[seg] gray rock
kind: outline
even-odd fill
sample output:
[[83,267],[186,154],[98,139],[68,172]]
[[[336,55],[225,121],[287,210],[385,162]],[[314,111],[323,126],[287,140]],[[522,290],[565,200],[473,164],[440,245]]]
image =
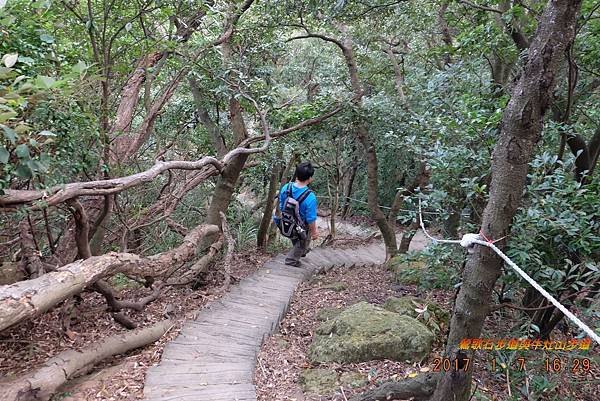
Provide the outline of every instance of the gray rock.
[[396,360],[400,361],[421,359],[430,352],[434,336],[427,327],[412,317],[400,315],[395,313],[365,302],[360,302],[346,309],[336,317],[326,321],[317,329],[314,341],[309,350],[309,358],[312,363],[334,362],[347,363],[386,359]]
[[305,369],[300,375],[299,382],[305,393],[324,395],[330,394],[336,391],[339,386],[337,373],[333,370],[316,368],[318,369]]

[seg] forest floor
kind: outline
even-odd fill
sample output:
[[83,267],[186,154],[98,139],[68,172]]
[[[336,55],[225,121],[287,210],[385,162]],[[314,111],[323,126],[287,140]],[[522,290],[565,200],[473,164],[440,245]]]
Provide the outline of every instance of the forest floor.
[[[441,357],[446,337],[437,335],[432,352],[422,364],[385,360],[351,364],[330,363],[313,366],[308,360],[308,350],[319,323],[317,316],[321,309],[333,307],[342,308],[360,301],[382,304],[390,297],[415,296],[437,303],[446,310],[450,310],[455,291],[447,290],[420,290],[414,285],[396,284],[390,271],[383,266],[367,266],[352,268],[335,268],[300,285],[293,299],[288,313],[281,323],[279,332],[272,336],[264,343],[258,358],[259,362],[255,373],[258,401],[344,401],[382,382],[390,380],[400,380],[416,373],[436,370],[435,359]],[[520,371],[518,360],[505,361],[490,351],[480,351],[475,365],[474,378],[477,384],[477,392],[472,401],[510,400],[507,383],[524,381],[525,371],[529,374],[528,384],[524,385],[522,391],[537,395],[528,398],[517,393],[515,400],[596,401],[600,383],[600,353],[597,348],[589,355],[566,354],[547,355],[539,351],[530,351],[522,355],[525,364],[524,371]],[[302,371],[308,368],[322,368],[334,370],[340,375],[346,372],[361,374],[368,384],[354,388],[346,386],[331,394],[304,394],[299,384]],[[510,313],[506,314],[495,313],[487,319],[484,331],[485,338],[507,338],[514,320]],[[588,373],[572,373],[577,358],[580,362],[585,358],[590,358],[592,367]],[[563,363],[559,372],[545,372],[545,358],[549,358],[551,364],[556,356]],[[492,372],[490,360],[495,357],[497,370]],[[506,370],[501,367],[506,361],[509,366],[507,379]],[[560,335],[554,335],[552,339],[560,339]],[[341,291],[334,290],[341,287],[345,289]],[[516,393],[513,387],[512,394]]]
[[[64,401],[89,401],[93,400],[116,401],[136,400],[142,398],[145,373],[149,367],[158,363],[165,344],[176,337],[184,321],[194,318],[196,313],[205,305],[221,297],[223,293],[220,287],[224,277],[220,271],[214,271],[204,277],[200,289],[194,290],[188,287],[175,287],[152,303],[141,312],[128,313],[141,327],[165,319],[165,313],[167,309],[175,321],[174,327],[158,341],[143,348],[105,360],[100,365],[93,367],[95,372],[69,382],[52,399]],[[126,332],[124,328],[115,322],[107,311],[105,299],[93,292],[87,292],[82,294],[73,314],[70,331],[66,335],[60,324],[62,311],[60,307],[33,320],[24,323],[0,336],[0,383],[41,366],[45,361],[60,352],[70,348],[79,349],[115,334]],[[249,275],[274,255],[253,251],[245,251],[234,255],[232,263],[232,284]],[[148,295],[149,289],[132,286],[130,281],[120,290],[124,298],[135,299]]]
[[[146,307],[142,312],[128,311],[123,312],[142,327],[164,319],[166,310],[175,322],[173,328],[158,341],[143,348],[104,360],[89,373],[66,383],[54,397],[53,401],[90,401],[94,400],[113,401],[137,400],[143,398],[144,377],[148,368],[159,362],[164,346],[178,335],[184,322],[193,318],[207,304],[221,297],[223,293],[220,288],[224,277],[221,271],[211,270],[195,288],[183,287],[174,287]],[[69,312],[72,317],[69,330],[65,331],[60,323],[64,320],[65,309],[61,306],[35,319],[26,322],[0,335],[0,384],[41,367],[49,358],[68,349],[80,349],[113,335],[127,331],[108,314],[105,299],[93,291],[86,291],[73,301],[75,307]],[[252,250],[247,250],[235,253],[232,263],[232,284],[252,274],[275,254]],[[356,230],[355,224],[342,222],[338,228],[340,238],[328,246],[356,245],[366,242],[375,229]],[[123,299],[139,299],[149,294],[149,290],[124,277],[118,277],[110,283],[120,291]],[[326,220],[319,218],[319,224],[322,239],[327,237],[329,230]],[[319,240],[310,245],[319,246],[323,240]]]
[[[323,366],[339,372],[359,372],[369,383],[361,388],[344,387],[342,391],[327,395],[303,394],[298,379],[303,369],[311,367],[306,354],[319,323],[315,317],[321,308],[333,306],[343,308],[361,300],[381,305],[387,298],[411,295],[434,301],[449,311],[455,294],[454,290],[421,290],[415,286],[395,283],[392,275],[383,265],[351,268],[335,268],[300,285],[278,332],[264,343],[259,356],[255,377],[258,399],[262,401],[341,401],[389,379],[399,380],[411,374],[433,370],[435,358],[442,354],[445,335],[436,337],[432,354],[421,364],[387,361],[374,361],[356,364],[330,364]],[[84,400],[128,401],[142,399],[144,378],[147,368],[159,362],[164,344],[177,336],[183,322],[194,317],[200,308],[223,295],[220,289],[223,276],[220,271],[213,271],[205,277],[199,289],[175,288],[148,306],[144,312],[130,314],[141,326],[163,319],[166,309],[174,310],[176,325],[156,343],[105,361],[90,374],[69,382],[54,399],[66,401]],[[0,382],[40,366],[50,357],[68,348],[80,348],[106,337],[124,331],[107,313],[105,301],[95,293],[87,292],[80,298],[67,336],[60,326],[61,307],[0,336]],[[526,370],[533,379],[524,381],[525,373],[519,370],[514,360],[504,361],[497,355],[497,366],[508,361],[508,370],[492,372],[489,361],[495,355],[479,354],[474,376],[477,384],[477,394],[474,400],[509,400],[507,382],[525,382],[522,391],[545,392],[539,400],[568,401],[597,401],[597,393],[600,388],[600,352],[596,349],[587,357],[592,359],[592,370],[586,374],[573,374],[569,372],[579,354],[557,354],[563,365],[560,372],[544,373],[544,359],[553,356],[534,351],[524,354]],[[241,279],[251,274],[274,255],[245,250],[234,256],[232,276]],[[484,330],[486,338],[505,338],[517,320],[514,311],[495,312],[486,322]],[[351,247],[373,240],[371,230],[350,231],[343,224],[338,226],[339,240],[332,242],[334,247]],[[147,294],[147,289],[128,286],[121,291],[128,298],[138,298]],[[415,238],[413,247],[423,247],[427,242],[420,232]],[[338,292],[329,287],[330,283],[343,283],[344,290]],[[328,234],[327,222],[321,219],[322,238]],[[350,221],[348,227],[358,222]]]

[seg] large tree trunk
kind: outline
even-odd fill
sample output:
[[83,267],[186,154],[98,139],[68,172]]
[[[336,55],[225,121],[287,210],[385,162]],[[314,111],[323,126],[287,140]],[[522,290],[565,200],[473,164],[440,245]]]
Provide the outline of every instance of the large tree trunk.
[[[390,226],[385,215],[379,206],[379,195],[378,162],[376,149],[375,145],[371,139],[368,127],[365,121],[359,121],[357,124],[357,135],[366,153],[367,163],[368,187],[368,204],[373,218],[381,231],[384,241],[386,249],[386,258],[389,258],[397,253],[397,246],[395,233],[393,227]],[[347,66],[351,84],[355,96],[354,100],[358,107],[362,107],[362,98],[364,94],[364,89],[361,83],[358,72],[358,68],[353,48],[353,43],[346,26],[340,24],[339,29],[345,36],[342,41],[331,38],[324,39],[336,44],[342,51]]]
[[[207,223],[221,226],[221,218],[220,213],[226,213],[229,205],[239,177],[249,156],[248,154],[239,154],[226,166],[218,180],[214,191],[212,200],[207,213]],[[229,118],[234,137],[235,147],[247,138],[247,131],[245,122],[243,116],[243,110],[241,105],[237,98],[232,95],[229,100]],[[226,66],[230,64],[232,57],[232,49],[229,41],[225,41],[222,45],[223,61]],[[231,84],[229,90],[236,91],[235,85]],[[230,80],[234,76],[230,73]]]
[[207,212],[207,224],[221,225],[220,214],[221,212],[226,213],[232,198],[238,179],[246,161],[248,158],[248,154],[239,154],[228,164],[219,177],[213,195],[211,203]]
[[415,220],[410,223],[410,224],[402,234],[400,242],[398,249],[398,254],[404,254],[408,253],[411,242],[420,226],[420,219],[418,215]]
[[366,152],[367,162],[368,198],[368,204],[371,211],[371,215],[381,232],[385,244],[386,252],[386,259],[390,258],[396,254],[398,250],[395,232],[393,228],[389,223],[385,215],[379,206],[379,195],[378,163],[375,145],[371,142],[367,129],[363,123],[359,123],[358,132],[358,137]]
[[99,362],[114,355],[122,354],[133,349],[141,347],[157,340],[161,337],[172,327],[173,323],[169,320],[165,320],[145,328],[124,334],[112,336],[103,341],[80,350],[69,349],[48,360],[44,365],[33,373],[29,374],[3,385],[0,391],[0,398],[4,401],[30,401],[47,400],[55,393],[59,386],[80,373],[90,369]]
[[[549,105],[555,84],[554,79],[566,47],[574,38],[576,20],[581,1],[550,0],[542,16],[534,39],[529,50],[528,59],[521,76],[512,92],[512,97],[503,114],[501,133],[492,156],[492,177],[489,200],[483,214],[482,230],[488,238],[500,238],[508,233],[511,221],[520,204],[527,174],[528,164],[531,159],[542,128],[544,115]],[[488,313],[493,288],[501,272],[502,260],[487,247],[476,246],[474,252],[469,255],[463,275],[463,281],[458,294],[451,323],[446,354],[452,361],[458,359],[461,367],[464,358],[473,358],[473,352],[461,352],[457,347],[462,339],[480,337],[483,324]],[[444,373],[437,387],[432,399],[436,401],[465,401],[469,399],[472,371],[471,367],[466,373],[463,369]]]

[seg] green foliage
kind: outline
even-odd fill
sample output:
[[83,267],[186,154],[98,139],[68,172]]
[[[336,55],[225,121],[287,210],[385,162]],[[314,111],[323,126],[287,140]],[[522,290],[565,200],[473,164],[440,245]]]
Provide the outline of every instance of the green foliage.
[[409,253],[396,256],[397,264],[402,265],[402,268],[396,269],[395,277],[397,282],[408,284],[415,284],[422,289],[450,289],[459,283],[464,257],[462,250],[444,246],[430,246],[417,253]]
[[117,274],[111,277],[109,281],[112,286],[118,290],[122,289],[135,288],[139,288],[143,285],[137,281],[133,280],[121,273],[117,273]]
[[[532,170],[528,177],[529,181],[526,204],[516,217],[509,243],[509,256],[543,286],[552,293],[558,294],[567,290],[579,291],[600,278],[600,211],[597,207],[600,203],[600,190],[598,179],[583,187],[573,179],[569,166],[557,161],[556,157],[544,153],[531,163]],[[510,271],[506,280],[518,280]]]
[[256,234],[257,236],[259,222],[245,206],[246,205],[239,205],[235,200],[229,209],[228,218],[228,223],[230,230],[235,242],[235,246],[238,251],[253,248],[256,244]]
[[[66,59],[55,56],[54,37],[47,32],[52,13],[48,11],[50,2],[40,2],[27,5],[23,2],[13,1],[7,7],[0,9],[0,25],[12,27],[6,39],[0,42],[0,51],[2,55],[2,66],[0,66],[0,126],[1,130],[0,145],[0,192],[12,185],[21,185],[25,182],[32,182],[34,186],[43,186],[47,176],[51,177],[55,176],[54,168],[73,160],[63,147],[78,143],[80,150],[81,138],[70,141],[65,139],[60,121],[72,120],[71,128],[75,125],[80,131],[88,128],[82,119],[76,119],[80,114],[71,110],[61,110],[61,105],[74,103],[73,99],[69,99],[74,88],[87,78],[88,65],[82,60],[70,66]],[[64,66],[58,75],[47,70],[50,64]],[[28,10],[39,16],[33,20]]]

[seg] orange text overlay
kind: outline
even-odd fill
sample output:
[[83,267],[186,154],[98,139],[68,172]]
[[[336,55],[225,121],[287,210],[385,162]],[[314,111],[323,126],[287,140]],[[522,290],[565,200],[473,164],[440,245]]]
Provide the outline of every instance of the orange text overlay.
[[461,340],[459,348],[463,350],[537,350],[560,351],[589,350],[591,345],[591,338],[563,340],[518,339],[517,338],[503,339],[467,338]]

